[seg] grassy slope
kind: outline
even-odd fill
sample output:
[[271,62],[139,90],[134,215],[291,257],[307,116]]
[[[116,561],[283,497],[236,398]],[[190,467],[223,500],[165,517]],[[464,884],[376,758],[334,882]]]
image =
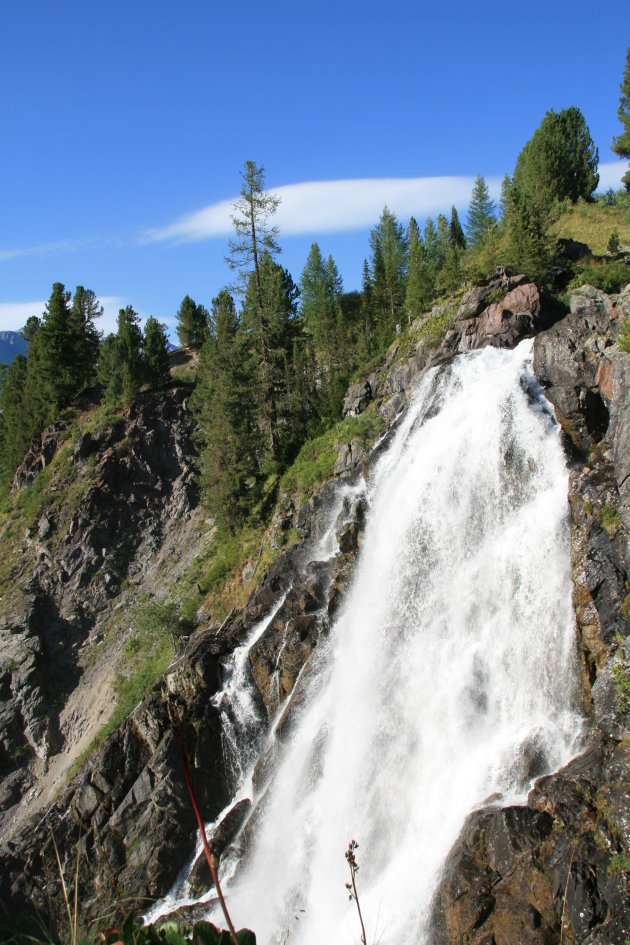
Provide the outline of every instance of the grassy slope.
[[552,234],[558,238],[570,238],[588,245],[594,255],[605,255],[611,234],[616,231],[622,244],[630,245],[630,201],[625,201],[625,205],[608,205],[601,200],[591,204],[580,200],[576,205],[567,207],[550,229]]

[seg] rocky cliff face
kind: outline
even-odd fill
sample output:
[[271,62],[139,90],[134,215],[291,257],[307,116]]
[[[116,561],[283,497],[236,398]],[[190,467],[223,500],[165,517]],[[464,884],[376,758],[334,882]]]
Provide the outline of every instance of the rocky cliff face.
[[630,661],[628,590],[629,557],[628,456],[630,444],[628,380],[629,358],[615,346],[621,319],[630,315],[630,290],[615,299],[587,286],[572,294],[570,315],[536,338],[534,366],[566,436],[566,447],[571,460],[569,498],[572,520],[572,564],[578,640],[583,669],[583,695],[588,724],[583,753],[560,772],[537,780],[525,807],[489,807],[472,814],[448,860],[435,902],[435,943],[469,942],[484,945],[568,942],[608,945],[627,943],[630,926],[630,819],[629,815]]
[[[389,423],[401,415],[423,370],[461,352],[491,344],[506,348],[547,327],[536,340],[536,368],[563,426],[572,463],[570,494],[575,602],[583,669],[583,701],[590,716],[591,734],[583,756],[556,775],[539,780],[525,807],[489,807],[472,815],[446,865],[435,903],[435,942],[493,943],[558,942],[563,919],[566,941],[621,943],[629,922],[625,872],[615,870],[628,853],[627,772],[628,705],[619,699],[619,681],[629,669],[626,610],[630,455],[627,434],[627,357],[614,348],[621,314],[630,314],[630,293],[613,300],[588,288],[575,294],[568,317],[550,328],[551,315],[537,288],[525,279],[502,274],[469,292],[443,316],[449,325],[439,345],[418,323],[405,356],[395,345],[381,368],[348,392],[344,412],[356,415],[372,400]],[[235,771],[222,732],[221,713],[230,709],[218,701],[226,658],[286,594],[248,655],[261,730],[274,724],[277,744],[287,737],[312,679],[314,657],[350,580],[366,511],[354,487],[373,459],[351,442],[340,448],[335,478],[300,508],[288,501],[277,516],[276,528],[295,527],[301,540],[276,558],[244,609],[222,626],[197,632],[156,688],[86,763],[42,819],[17,832],[0,848],[0,896],[14,911],[31,901],[61,920],[63,909],[50,836],[51,832],[70,863],[77,845],[81,851],[80,894],[85,921],[103,914],[108,902],[115,913],[118,898],[135,897],[139,908],[165,893],[195,850],[195,824],[185,787],[176,734],[180,723],[204,816],[212,820],[230,803]],[[5,639],[19,640],[20,668],[2,676],[6,732],[34,756],[29,769],[14,764],[3,784],[15,783],[6,805],[16,802],[37,765],[50,757],[54,730],[64,737],[63,721],[49,724],[42,693],[44,657],[36,642],[52,630],[51,606],[76,630],[70,651],[95,634],[124,577],[150,572],[171,535],[181,534],[182,522],[194,521],[196,502],[184,396],[175,392],[170,400],[156,396],[132,411],[119,428],[76,444],[72,462],[89,463],[96,456],[94,485],[68,521],[40,520],[33,535],[36,589],[15,608],[5,628]],[[255,766],[253,804],[231,809],[214,839],[218,847],[236,841],[245,856],[275,764],[273,742]],[[201,864],[194,864],[190,884],[199,890],[205,881]],[[63,678],[78,664],[66,651]],[[318,544],[330,532],[333,541]]]
[[[65,502],[42,505],[34,524],[21,533],[3,535],[5,554],[13,539],[16,543],[10,587],[4,595],[0,632],[0,822],[5,836],[31,800],[30,810],[37,807],[35,794],[41,792],[52,767],[63,778],[63,765],[79,742],[87,744],[112,707],[112,670],[102,658],[104,629],[120,599],[123,585],[139,586],[155,569],[165,548],[185,535],[185,526],[198,504],[191,436],[192,422],[186,410],[186,391],[176,390],[163,395],[144,394],[117,422],[73,441],[64,439],[63,423],[48,429],[16,473],[14,488],[33,481],[37,471],[48,468],[56,455],[66,494]],[[101,717],[95,716],[94,703],[103,701]],[[51,785],[53,789],[63,782],[56,778]]]

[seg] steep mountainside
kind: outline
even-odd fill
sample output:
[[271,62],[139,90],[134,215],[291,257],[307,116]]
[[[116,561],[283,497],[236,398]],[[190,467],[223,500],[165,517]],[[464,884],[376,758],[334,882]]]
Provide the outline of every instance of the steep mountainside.
[[[74,483],[62,508],[50,494],[4,527],[3,548],[15,548],[2,570],[2,622],[0,626],[1,821],[0,897],[13,913],[32,902],[61,925],[65,916],[50,833],[69,862],[80,849],[79,895],[85,923],[134,896],[139,909],[166,893],[195,847],[195,823],[185,787],[178,742],[185,741],[205,818],[214,819],[229,803],[237,776],[214,697],[221,688],[224,661],[264,616],[272,615],[248,656],[260,712],[275,729],[275,740],[257,762],[252,799],[229,812],[222,843],[236,839],[245,858],[280,744],[290,736],[294,716],[315,673],[315,654],[348,587],[365,522],[365,508],[351,488],[388,444],[387,432],[370,454],[353,438],[339,445],[334,477],[308,499],[281,495],[269,540],[294,533],[300,538],[276,556],[244,608],[219,625],[206,614],[158,684],[82,766],[54,800],[71,756],[90,742],[99,722],[91,700],[100,692],[104,708],[111,698],[115,648],[105,631],[116,614],[123,616],[140,592],[158,588],[186,566],[207,539],[210,525],[199,508],[185,390],[142,396],[119,421],[71,442],[60,428],[51,428],[16,476],[15,489],[48,475],[46,486]],[[563,921],[565,941],[622,944],[630,927],[628,885],[630,848],[628,742],[630,735],[630,663],[627,582],[630,569],[630,444],[628,430],[630,357],[616,347],[620,321],[630,315],[630,289],[615,298],[585,286],[572,295],[570,313],[560,320],[535,285],[523,277],[500,274],[421,320],[372,375],[349,389],[343,412],[357,416],[372,402],[393,431],[426,367],[445,364],[458,354],[489,345],[507,348],[536,333],[535,366],[563,428],[571,467],[572,563],[584,706],[590,722],[585,753],[560,772],[538,780],[525,807],[488,806],[470,816],[445,868],[435,900],[435,942],[507,945],[558,941]],[[329,559],[309,564],[309,549],[330,529],[337,540]],[[190,876],[193,887],[204,888],[203,867],[196,863]]]

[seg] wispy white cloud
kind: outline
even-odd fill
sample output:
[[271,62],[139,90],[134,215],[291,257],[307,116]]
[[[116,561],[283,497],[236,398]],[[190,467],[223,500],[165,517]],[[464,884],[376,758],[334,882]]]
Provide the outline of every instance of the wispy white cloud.
[[[412,178],[373,178],[307,182],[281,186],[268,191],[282,200],[274,219],[284,236],[346,231],[367,228],[375,223],[385,205],[404,221],[413,215],[420,219],[427,216],[449,211],[452,204],[462,211],[468,206],[475,178],[471,176],[441,176]],[[146,229],[141,238],[143,243],[164,242],[182,243],[194,242],[230,234],[233,229],[231,219],[236,197],[218,202],[186,215],[161,228]],[[606,162],[599,165],[600,191],[618,187],[627,168],[623,162]],[[486,181],[492,198],[499,201],[502,177],[487,177]]]
[[[475,178],[470,176],[445,176],[398,179],[394,178],[375,178],[304,182],[275,188],[270,192],[280,197],[281,202],[274,219],[283,235],[292,235],[362,229],[375,223],[385,205],[402,219],[414,215],[420,218],[442,211],[450,210],[451,204],[464,208],[469,201]],[[142,239],[146,242],[192,242],[232,233],[231,216],[236,197],[213,204],[193,213],[186,215],[163,227],[145,231]],[[487,181],[492,197],[499,198],[501,178],[488,178]]]
[[97,238],[92,237],[72,240],[61,240],[24,247],[0,248],[0,262],[4,262],[19,258],[34,257],[42,258],[46,257],[66,255],[80,251],[101,244]]

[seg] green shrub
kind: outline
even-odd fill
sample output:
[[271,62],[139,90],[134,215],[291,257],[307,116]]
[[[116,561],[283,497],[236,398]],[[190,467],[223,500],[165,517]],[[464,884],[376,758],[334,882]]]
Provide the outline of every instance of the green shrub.
[[630,353],[630,318],[625,318],[620,329],[618,340],[618,345],[621,351],[626,353]]
[[357,441],[366,448],[370,447],[386,425],[372,404],[357,417],[348,417],[338,422],[326,432],[304,444],[294,462],[284,474],[280,483],[281,490],[291,494],[299,493],[303,495],[310,493],[325,480],[332,476],[338,445],[343,442]]
[[630,856],[623,853],[614,855],[608,867],[608,873],[612,875],[624,873],[630,873]]
[[614,504],[609,502],[597,510],[597,517],[600,524],[609,534],[611,538],[614,538],[619,530],[621,524],[619,512],[617,508]]
[[626,671],[623,660],[615,663],[612,670],[614,679],[616,701],[619,712],[626,715],[630,714],[630,673]]
[[607,260],[601,262],[595,261],[586,266],[578,277],[577,284],[581,285],[586,284],[591,285],[607,293],[618,293],[630,282],[630,268],[620,261]]

